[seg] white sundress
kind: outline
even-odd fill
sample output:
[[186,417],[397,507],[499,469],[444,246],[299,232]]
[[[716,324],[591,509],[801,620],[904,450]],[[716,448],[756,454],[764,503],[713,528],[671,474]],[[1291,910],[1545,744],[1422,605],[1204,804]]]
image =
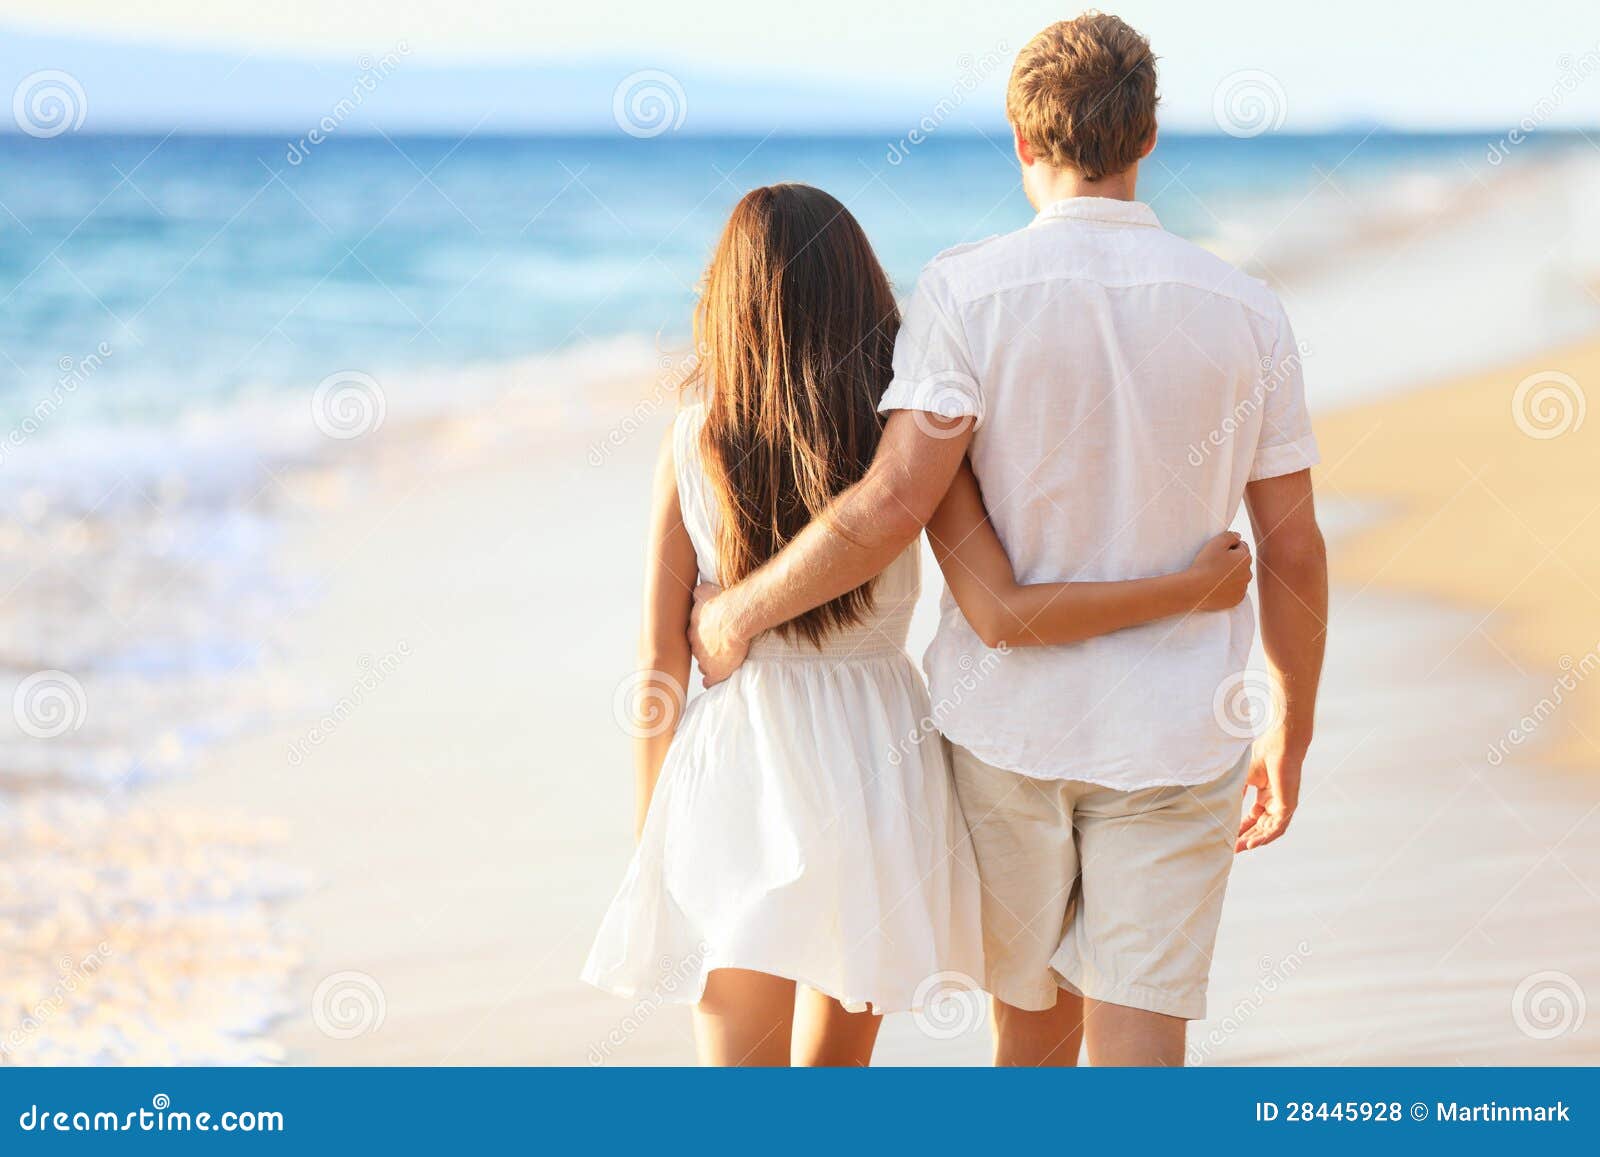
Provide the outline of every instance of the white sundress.
[[[917,1009],[948,992],[954,973],[977,985],[983,975],[978,876],[941,739],[930,723],[928,691],[903,646],[919,587],[919,550],[914,545],[881,575],[864,622],[826,637],[820,649],[770,633],[757,639],[735,675],[689,702],[663,765],[638,848],[587,958],[582,979],[619,995],[668,1003],[696,1003],[715,968],[749,969],[796,980],[837,999],[853,1011],[895,1012]],[[704,579],[715,582],[714,517],[700,465],[699,438],[703,407],[680,411],[673,433],[682,514]]]

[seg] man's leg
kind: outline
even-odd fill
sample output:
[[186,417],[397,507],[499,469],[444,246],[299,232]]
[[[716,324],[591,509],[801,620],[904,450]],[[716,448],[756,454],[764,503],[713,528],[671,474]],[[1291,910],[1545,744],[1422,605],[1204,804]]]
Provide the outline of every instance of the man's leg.
[[986,973],[983,983],[993,998],[996,1065],[1075,1065],[1082,1040],[1082,1003],[1076,994],[1060,989],[1049,961],[1060,947],[1078,868],[1072,821],[1072,795],[1058,783],[1036,780],[991,766],[953,743],[950,752],[958,796],[970,830],[980,881]]
[[1085,1021],[1089,1063],[1095,1067],[1145,1066],[1180,1067],[1184,1064],[1186,1019],[1100,1001],[1087,1001]]
[[997,998],[992,999],[995,1041],[994,1062],[997,1067],[1019,1066],[1030,1067],[1076,1067],[1084,1036],[1084,1002],[1080,996],[1062,989],[1055,1007],[1040,1012],[1016,1008]]
[[1100,787],[1078,794],[1074,809],[1081,865],[1078,896],[1062,947],[1052,961],[1056,969],[1085,999],[1085,1042],[1089,1063],[1098,1066],[1181,1066],[1184,1062],[1186,1021],[1204,1016],[1207,981],[1241,809],[1243,779],[1249,763],[1248,751],[1233,768],[1205,784],[1124,792]]

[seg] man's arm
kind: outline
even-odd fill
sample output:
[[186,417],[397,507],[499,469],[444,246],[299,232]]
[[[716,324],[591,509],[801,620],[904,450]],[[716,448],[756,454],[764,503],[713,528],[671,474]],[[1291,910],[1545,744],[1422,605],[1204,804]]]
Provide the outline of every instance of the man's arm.
[[1281,697],[1281,717],[1269,732],[1257,739],[1248,783],[1257,793],[1251,810],[1241,824],[1236,850],[1249,850],[1270,843],[1286,831],[1298,802],[1302,766],[1312,738],[1315,702],[1325,649],[1328,602],[1326,547],[1315,517],[1310,470],[1303,470],[1247,484],[1245,498],[1256,541],[1261,638],[1277,692]]
[[939,506],[967,452],[975,423],[969,418],[948,420],[926,411],[897,410],[890,414],[875,458],[862,480],[840,494],[830,506],[773,559],[738,584],[696,605],[691,630],[692,647],[708,686],[721,680],[739,666],[752,638],[859,586],[883,571],[914,541]]

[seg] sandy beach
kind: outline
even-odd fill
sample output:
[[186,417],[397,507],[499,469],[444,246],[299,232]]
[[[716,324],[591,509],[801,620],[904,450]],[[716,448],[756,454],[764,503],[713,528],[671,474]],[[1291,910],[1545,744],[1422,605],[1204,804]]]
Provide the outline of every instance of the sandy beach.
[[1337,576],[1343,583],[1431,595],[1482,612],[1472,631],[1491,642],[1507,668],[1558,689],[1562,708],[1552,719],[1540,749],[1592,772],[1600,751],[1600,682],[1588,682],[1600,662],[1600,467],[1600,424],[1586,420],[1587,397],[1600,381],[1600,345],[1592,341],[1552,349],[1536,357],[1328,417],[1320,429],[1331,450],[1324,492],[1381,506],[1385,516],[1346,544],[1337,557]]
[[[630,669],[647,482],[657,440],[670,411],[658,387],[643,405],[624,407],[625,388],[592,405],[583,437],[538,435],[550,418],[509,402],[448,426],[381,431],[362,469],[331,499],[306,482],[318,516],[300,520],[288,549],[294,568],[316,578],[321,598],[284,629],[293,678],[330,696],[328,710],[258,737],[167,792],[182,803],[279,818],[288,834],[280,856],[307,871],[312,886],[278,909],[280,935],[300,951],[288,1015],[275,1029],[289,1060],[319,1063],[691,1063],[689,1018],[666,991],[635,1006],[586,988],[575,979],[594,927],[629,855],[629,740],[613,717],[613,691]],[[1238,862],[1216,957],[1210,1018],[1190,1030],[1193,1063],[1577,1063],[1600,1057],[1600,1030],[1573,1018],[1600,981],[1600,945],[1586,935],[1600,888],[1594,694],[1582,685],[1552,714],[1538,709],[1564,671],[1578,675],[1596,642],[1591,495],[1592,428],[1545,440],[1523,433],[1510,409],[1517,383],[1540,366],[1600,379],[1596,348],[1584,347],[1325,418],[1319,483],[1337,560],[1328,673],[1303,810],[1288,840]],[[955,1003],[932,1025],[897,1016],[886,1025],[878,1059],[891,1064],[982,1064],[988,1049],[980,1007]],[[1533,714],[1547,721],[1495,758],[1495,744]],[[912,640],[917,652],[931,627],[929,591]]]

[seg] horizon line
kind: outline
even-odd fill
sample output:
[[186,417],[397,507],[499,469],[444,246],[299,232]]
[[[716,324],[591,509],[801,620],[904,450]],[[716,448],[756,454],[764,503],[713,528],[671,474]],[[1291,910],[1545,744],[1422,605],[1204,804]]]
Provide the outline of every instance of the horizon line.
[[[906,134],[904,124],[878,126],[848,126],[769,130],[741,127],[679,130],[649,139],[632,137],[613,126],[571,127],[556,126],[484,129],[445,127],[400,128],[392,131],[341,125],[336,138],[380,141],[388,137],[458,139],[561,139],[616,140],[651,146],[677,140],[824,139],[877,139],[886,134]],[[1589,130],[1582,127],[1542,127],[1528,132],[1515,125],[1482,125],[1458,127],[1420,127],[1355,122],[1301,130],[1280,129],[1246,138],[1213,127],[1181,126],[1160,129],[1163,138],[1236,140],[1243,144],[1271,139],[1292,140],[1347,136],[1432,137],[1470,138],[1495,137],[1516,129],[1528,138],[1589,138]],[[286,134],[305,133],[305,126],[173,126],[165,123],[131,124],[81,129],[52,138],[40,138],[14,127],[0,125],[0,139],[39,140],[42,146],[73,138],[164,137],[252,139],[278,140]],[[989,129],[978,127],[941,127],[936,134],[926,134],[924,144],[938,138],[987,139],[992,133],[1009,131],[1003,120]],[[336,134],[329,134],[323,143],[332,143]]]

